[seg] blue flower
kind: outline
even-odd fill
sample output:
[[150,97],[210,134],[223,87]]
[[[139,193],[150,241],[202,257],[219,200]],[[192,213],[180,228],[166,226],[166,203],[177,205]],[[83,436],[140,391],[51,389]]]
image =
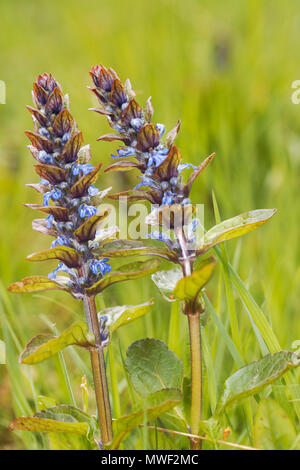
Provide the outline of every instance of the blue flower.
[[62,138],[62,143],[64,144],[69,140],[71,136],[70,132],[68,132],[64,134]]
[[130,125],[137,131],[139,131],[143,125],[144,124],[142,119],[138,118],[133,118],[132,120],[131,118]]
[[99,193],[99,189],[94,186],[95,185],[90,185],[88,189],[88,193],[90,196],[94,196],[98,194]]
[[54,221],[54,216],[50,214],[50,215],[47,216],[45,220],[47,220],[46,226],[49,230],[52,226]]
[[148,161],[148,163],[151,158],[151,164],[155,163],[155,166],[156,168],[160,166],[166,158],[169,152],[170,151],[166,148],[162,148],[164,149],[157,150],[153,150],[151,153],[151,155]]
[[95,167],[91,164],[87,163],[88,164],[79,164],[75,163],[73,166],[72,170],[72,174],[75,176],[80,174],[78,173],[83,173],[81,174],[86,175],[90,173]]
[[140,189],[138,188],[146,186],[155,187],[153,188],[158,189],[158,185],[152,178],[148,177],[143,177],[139,175],[142,179],[142,181],[133,189]]
[[154,240],[161,241],[165,242],[170,243],[170,241],[169,237],[165,234],[159,231],[154,231],[149,234],[146,235],[146,238],[149,238]]
[[129,156],[133,156],[136,155],[136,149],[132,148],[134,147],[129,147],[125,146],[117,150],[117,155],[115,155],[111,154],[111,157],[114,158],[120,158]]
[[66,273],[72,276],[77,276],[74,270],[75,269],[69,268],[63,263],[59,263],[56,269],[55,269],[51,272],[48,274],[48,278],[53,280],[56,279],[57,273],[59,271],[65,272]]
[[107,263],[109,260],[109,258],[102,258],[104,259],[97,260],[93,260],[90,265],[90,269],[96,276],[100,272],[102,276],[111,271],[112,267],[112,266]]
[[53,248],[57,246],[70,246],[68,239],[62,235],[59,235],[51,244],[51,248]]
[[44,192],[43,199],[43,206],[48,206],[49,204],[50,199],[54,200],[58,200],[62,198],[63,197],[63,193],[57,188],[52,189],[52,190],[45,193]]
[[165,127],[164,124],[157,123],[155,127],[156,127],[156,128],[159,132],[159,136],[162,137],[165,131]]
[[194,169],[198,168],[194,165],[190,163],[182,163],[184,164],[179,164],[178,167],[178,173],[180,173],[184,170],[188,168],[192,168]]
[[42,163],[51,164],[53,164],[53,159],[52,155],[47,153],[45,150],[40,150],[42,151],[39,151],[37,156],[38,160]]
[[78,210],[79,215],[81,218],[90,217],[91,217],[97,213],[97,209],[96,207],[85,204],[81,204]]
[[174,194],[170,191],[166,191],[162,199],[161,204],[164,205],[172,205],[174,202]]
[[50,138],[50,135],[47,129],[43,127],[42,126],[39,130],[39,134],[47,138]]

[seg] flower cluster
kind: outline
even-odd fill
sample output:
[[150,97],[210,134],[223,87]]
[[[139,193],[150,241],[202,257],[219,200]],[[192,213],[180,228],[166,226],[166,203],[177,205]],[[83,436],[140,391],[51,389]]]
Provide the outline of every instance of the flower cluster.
[[[147,199],[153,203],[161,206],[177,204],[183,205],[190,204],[189,195],[193,181],[203,168],[203,164],[197,167],[189,163],[181,163],[182,157],[178,147],[173,144],[180,127],[180,122],[163,138],[165,131],[165,126],[159,123],[155,124],[151,123],[153,112],[150,97],[147,101],[144,109],[137,103],[129,79],[123,84],[113,69],[98,65],[91,68],[90,74],[95,85],[91,90],[96,96],[102,108],[91,108],[95,111],[106,116],[110,125],[116,133],[103,135],[97,140],[108,141],[120,140],[124,145],[117,150],[117,155],[112,155],[113,158],[119,158],[134,157],[135,161],[127,160],[118,161],[109,167],[106,171],[136,168],[142,173],[141,180],[134,190],[125,193],[129,199]],[[182,182],[181,172],[187,168],[194,168],[194,172],[186,184]],[[140,188],[148,188],[146,191]]]
[[43,205],[27,204],[31,208],[47,214],[46,219],[37,219],[33,221],[33,228],[41,232],[54,237],[50,250],[46,250],[43,257],[38,259],[57,259],[61,261],[56,268],[49,275],[50,279],[58,282],[57,273],[61,270],[69,275],[68,287],[74,295],[80,297],[84,292],[85,288],[92,285],[111,269],[107,258],[96,259],[92,251],[97,245],[97,226],[104,217],[98,213],[97,208],[102,196],[94,185],[99,173],[101,165],[93,166],[89,163],[90,157],[89,146],[83,147],[83,140],[82,135],[69,111],[68,97],[63,95],[60,84],[50,74],[39,75],[33,86],[33,99],[35,107],[27,107],[32,115],[34,123],[34,132],[30,131],[25,132],[31,142],[29,148],[36,161],[35,170],[41,178],[39,183],[28,185],[43,194]]

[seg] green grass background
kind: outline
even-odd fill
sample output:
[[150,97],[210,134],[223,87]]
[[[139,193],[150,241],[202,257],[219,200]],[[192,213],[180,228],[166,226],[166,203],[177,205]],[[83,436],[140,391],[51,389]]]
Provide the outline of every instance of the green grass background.
[[[87,110],[95,103],[86,86],[91,84],[88,73],[91,66],[100,63],[114,68],[122,79],[130,78],[141,105],[151,95],[155,113],[155,122],[163,122],[169,130],[181,118],[182,126],[177,141],[185,160],[197,164],[212,152],[216,152],[216,158],[194,185],[192,197],[195,202],[205,203],[205,223],[208,228],[214,223],[211,192],[215,192],[223,220],[250,209],[277,207],[278,213],[272,221],[240,242],[232,241],[227,245],[230,258],[268,319],[283,348],[290,349],[292,341],[300,339],[299,302],[300,281],[299,240],[300,107],[291,103],[292,82],[300,77],[300,13],[298,1],[260,0],[151,0],[113,0],[33,1],[12,0],[0,4],[1,78],[7,85],[6,105],[0,105],[0,277],[3,288],[0,301],[1,322],[0,339],[6,339],[7,365],[0,365],[0,448],[40,448],[43,444],[41,437],[8,432],[6,427],[14,415],[35,412],[35,395],[41,394],[55,397],[59,403],[68,402],[69,396],[57,358],[31,368],[17,365],[18,352],[33,335],[49,331],[44,316],[60,331],[82,315],[79,303],[64,294],[49,293],[38,295],[13,296],[4,291],[9,284],[25,276],[48,273],[47,265],[30,263],[23,260],[27,254],[47,247],[50,241],[31,229],[32,213],[22,206],[22,202],[38,202],[38,195],[24,185],[38,180],[23,131],[32,128],[31,118],[24,105],[31,104],[31,87],[38,73],[51,72],[70,95],[71,111],[84,135],[85,143],[90,143],[94,162],[101,160],[108,167],[114,144],[94,142],[98,136],[109,131],[105,119]],[[157,306],[144,318],[122,329],[112,345],[119,387],[116,393],[120,399],[121,414],[130,411],[131,403],[120,359],[119,344],[124,355],[129,344],[134,340],[148,336],[168,341],[170,305],[161,300],[150,279],[121,284],[106,291],[104,297],[106,305],[142,302],[155,295]],[[216,373],[217,392],[235,367],[214,324],[211,320],[206,328]],[[261,353],[246,312],[240,302],[236,300],[242,352],[247,362],[259,358]],[[64,354],[76,400],[81,405],[80,379],[90,365],[87,352],[75,357],[72,351]],[[222,321],[230,331],[224,290],[218,270],[208,288],[208,295]],[[108,174],[99,179],[100,188],[113,185],[115,190],[124,190],[136,183],[136,174]],[[184,361],[188,373],[188,340],[185,320],[182,316],[176,352]],[[250,443],[243,431],[243,419],[238,407],[232,411],[231,424],[237,440]],[[92,392],[90,394],[90,410],[95,409]],[[211,411],[207,405],[204,411],[208,417]]]

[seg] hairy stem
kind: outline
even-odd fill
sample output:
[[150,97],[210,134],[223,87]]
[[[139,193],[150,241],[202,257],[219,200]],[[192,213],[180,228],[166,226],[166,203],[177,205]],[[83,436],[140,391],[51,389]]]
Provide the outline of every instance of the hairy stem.
[[109,397],[106,374],[104,358],[97,315],[96,305],[94,297],[89,297],[85,296],[83,302],[87,324],[95,336],[96,348],[90,350],[93,377],[96,397],[102,444],[106,445],[113,439],[112,429],[112,421]]
[[[190,422],[191,434],[199,435],[199,426],[202,415],[202,360],[201,337],[200,316],[200,312],[190,312],[185,309],[185,313],[188,317],[190,341],[192,387],[191,394],[191,405]],[[175,235],[180,246],[182,254],[182,267],[184,276],[188,276],[192,274],[193,268],[192,261],[190,258],[186,240],[185,234],[182,228],[175,228]],[[201,440],[191,438],[190,441],[191,449],[196,450],[201,450]]]

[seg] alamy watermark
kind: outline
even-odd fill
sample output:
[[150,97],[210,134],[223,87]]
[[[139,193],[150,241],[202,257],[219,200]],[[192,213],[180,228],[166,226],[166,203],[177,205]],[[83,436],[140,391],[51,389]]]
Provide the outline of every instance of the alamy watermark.
[[291,97],[291,100],[293,104],[299,104],[300,102],[300,80],[296,80],[292,82],[291,88],[296,90],[292,93]]
[[185,234],[186,242],[186,248],[193,250],[195,246],[199,245],[204,234],[204,204],[189,205],[178,205],[166,206],[152,205],[150,210],[146,205],[139,203],[134,203],[128,204],[127,197],[120,197],[118,203],[118,209],[113,204],[105,203],[101,204],[98,208],[98,215],[109,213],[98,230],[100,237],[120,239],[139,240],[153,239],[168,242],[172,245],[174,238],[173,234],[183,229]]
[[2,80],[0,80],[0,104],[6,104],[6,85],[4,81]]

